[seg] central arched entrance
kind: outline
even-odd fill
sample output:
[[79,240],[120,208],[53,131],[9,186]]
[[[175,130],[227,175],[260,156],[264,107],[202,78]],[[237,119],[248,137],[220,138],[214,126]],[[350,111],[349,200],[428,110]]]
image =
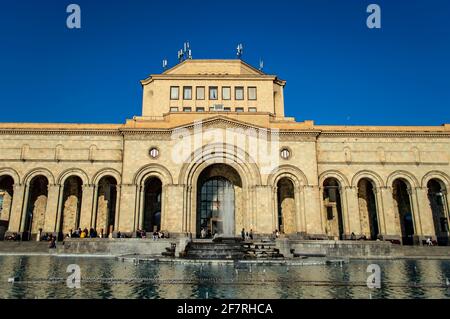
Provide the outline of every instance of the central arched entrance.
[[210,238],[215,235],[232,236],[236,236],[236,216],[242,213],[239,208],[241,206],[242,182],[239,175],[235,169],[230,166],[223,164],[213,164],[205,169],[200,175],[198,179],[197,190],[197,237],[201,238],[202,229],[205,229],[206,237]]

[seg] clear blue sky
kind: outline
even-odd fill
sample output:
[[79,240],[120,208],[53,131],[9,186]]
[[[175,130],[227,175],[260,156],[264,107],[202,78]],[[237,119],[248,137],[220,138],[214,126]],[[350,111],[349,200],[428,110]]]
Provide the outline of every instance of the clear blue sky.
[[[285,93],[286,114],[300,121],[310,119],[319,124],[416,125],[438,125],[450,122],[450,0],[370,0],[333,0],[223,1],[201,0],[180,1],[160,0],[97,1],[93,0],[25,0],[9,1],[1,0],[0,8],[0,122],[124,123],[125,119],[141,113],[141,87],[139,81],[151,73],[161,73],[161,60],[167,56],[170,67],[176,63],[176,53],[186,39],[191,42],[194,58],[235,58],[235,47],[241,41],[244,45],[244,60],[257,67],[260,56],[265,60],[265,71],[288,81]],[[382,7],[382,30],[369,30],[366,25],[366,6],[375,2]],[[71,3],[80,4],[82,12],[82,30],[66,29],[66,6]]]

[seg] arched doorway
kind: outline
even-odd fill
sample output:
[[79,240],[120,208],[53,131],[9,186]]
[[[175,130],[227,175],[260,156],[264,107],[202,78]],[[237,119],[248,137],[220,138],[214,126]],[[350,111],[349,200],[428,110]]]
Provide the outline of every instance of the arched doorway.
[[76,176],[71,176],[64,181],[63,198],[63,210],[61,215],[60,226],[60,231],[62,235],[69,234],[71,230],[74,231],[80,227],[80,215],[81,211],[82,191],[82,185],[83,183],[80,177]]
[[230,166],[223,164],[213,164],[205,169],[199,176],[197,186],[197,237],[201,237],[201,230],[205,229],[208,238],[214,236],[214,234],[226,236],[235,236],[237,232],[236,225],[239,224],[236,220],[237,215],[242,216],[241,204],[242,182],[239,175],[235,169]]
[[398,233],[402,236],[402,243],[405,245],[412,245],[414,241],[414,229],[413,214],[411,205],[409,191],[411,186],[405,180],[401,179],[396,179],[393,183],[393,195],[396,208],[397,212],[395,215],[395,219]]
[[25,222],[23,232],[23,240],[32,240],[32,234],[37,234],[40,230],[45,231],[44,227],[48,196],[48,179],[44,176],[40,175],[34,177],[31,181],[29,185],[29,192],[26,211]]
[[335,178],[327,178],[323,183],[323,201],[325,210],[326,230],[327,235],[335,239],[344,239],[344,227],[342,210],[341,199],[341,195],[340,191],[341,187],[339,181]]
[[446,189],[444,184],[439,180],[435,179],[431,179],[427,184],[428,190],[428,196],[432,213],[436,237],[439,245],[449,245],[449,230],[448,209],[448,205],[446,195]]
[[98,234],[106,237],[113,233],[115,225],[116,213],[117,189],[117,182],[115,178],[111,176],[105,176],[100,179],[98,185],[97,198],[97,202],[96,219],[94,224]]
[[372,240],[376,240],[379,234],[379,230],[377,213],[376,196],[374,190],[374,185],[372,181],[366,178],[362,178],[358,183],[358,203],[360,215],[361,231],[363,236],[367,238]]
[[3,175],[5,176],[0,176],[0,240],[3,240],[5,232],[7,231],[9,224],[13,194],[13,189],[14,181],[12,177],[8,175]]
[[144,213],[143,220],[143,229],[147,232],[152,232],[161,230],[161,220],[162,198],[162,184],[161,180],[155,177],[151,177],[146,180],[145,185]]
[[296,211],[295,202],[295,196],[294,185],[292,181],[285,177],[279,180],[277,184],[277,191],[278,219],[277,217],[278,225],[278,230],[282,233],[288,234],[295,233],[295,215]]

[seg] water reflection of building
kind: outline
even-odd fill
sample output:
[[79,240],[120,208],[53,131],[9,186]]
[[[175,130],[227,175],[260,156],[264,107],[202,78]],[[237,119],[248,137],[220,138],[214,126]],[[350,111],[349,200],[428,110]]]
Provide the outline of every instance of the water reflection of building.
[[[34,237],[41,227],[44,232],[65,233],[76,228],[92,227],[107,234],[120,232],[132,234],[138,229],[167,231],[172,234],[189,233],[199,236],[202,227],[212,228],[214,223],[230,223],[233,234],[239,234],[241,228],[252,229],[255,234],[270,234],[276,229],[293,236],[345,239],[353,234],[374,239],[380,236],[410,244],[431,236],[444,245],[448,242],[448,208],[450,125],[435,127],[316,126],[312,121],[298,122],[284,114],[284,89],[286,82],[273,75],[266,74],[240,60],[187,60],[160,74],[155,74],[142,81],[143,91],[142,116],[137,116],[123,124],[32,124],[0,123],[0,236],[6,231],[22,233],[25,238]],[[224,191],[232,183],[234,190],[234,202],[209,198]],[[231,212],[226,220],[210,221],[215,212],[220,209]]]

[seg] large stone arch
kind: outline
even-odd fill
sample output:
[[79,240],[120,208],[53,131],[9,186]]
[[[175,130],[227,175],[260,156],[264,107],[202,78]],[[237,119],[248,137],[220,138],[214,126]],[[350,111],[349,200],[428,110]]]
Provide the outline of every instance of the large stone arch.
[[367,170],[363,170],[356,173],[353,177],[351,183],[352,187],[357,187],[360,180],[364,178],[371,180],[375,185],[373,185],[379,188],[380,187],[384,187],[384,182],[382,178],[376,173],[372,171]]
[[[335,170],[329,170],[319,174],[319,187],[321,190],[320,202],[321,200],[321,212],[324,222],[324,227],[327,234],[330,238],[337,239],[345,239],[343,238],[350,233],[350,220],[347,195],[347,189],[351,186],[347,178],[342,172]],[[328,184],[326,187],[325,182],[329,180],[336,180],[339,185],[330,187]]]
[[319,176],[319,185],[322,186],[325,180],[329,178],[334,178],[338,180],[340,184],[341,187],[345,187],[350,186],[350,184],[346,176],[342,172],[335,170],[327,170],[329,171],[322,172]]
[[281,178],[285,177],[291,179],[296,188],[309,185],[308,180],[305,174],[298,168],[292,165],[283,165],[278,167],[268,176],[267,181],[267,185],[274,186]]
[[169,170],[163,166],[158,164],[149,164],[139,169],[134,176],[133,180],[133,184],[137,185],[144,186],[146,181],[150,177],[155,177],[159,178],[164,185],[169,185],[173,184],[173,179],[171,174]]
[[[280,231],[282,231],[287,234],[291,234],[306,229],[306,224],[304,190],[304,186],[309,185],[306,175],[298,168],[292,165],[283,165],[272,171],[267,180],[267,185],[271,186],[274,190],[272,207],[274,207],[273,216],[274,223]],[[283,181],[285,179],[289,180],[293,186],[293,195],[290,190],[287,195],[286,191],[290,188]],[[283,224],[283,229],[281,230],[280,224]]]
[[159,180],[161,184],[160,201],[159,208],[160,212],[160,227],[162,228],[166,227],[164,219],[166,216],[166,204],[167,186],[173,184],[173,178],[169,170],[160,164],[153,163],[142,167],[136,173],[133,178],[133,184],[138,186],[136,189],[136,199],[135,222],[135,229],[144,229],[145,218],[146,214],[145,210],[148,205],[146,201],[147,182],[153,179]]
[[214,164],[226,164],[236,169],[241,176],[243,182],[247,187],[251,185],[261,185],[261,175],[255,161],[250,156],[248,153],[241,149],[232,145],[216,143],[214,144],[209,144],[198,149],[191,154],[190,161],[186,161],[180,172],[178,183],[186,185],[192,185],[192,182],[196,180],[201,171],[208,166]]
[[392,186],[394,181],[397,179],[402,179],[407,181],[409,183],[407,183],[410,188],[415,188],[419,186],[420,185],[416,177],[412,174],[406,171],[402,171],[398,170],[400,171],[395,171],[388,176],[386,183],[387,186]]
[[438,171],[430,171],[422,178],[421,183],[421,187],[426,188],[428,183],[431,179],[435,179],[440,181],[445,187],[446,190],[450,189],[449,188],[450,182],[450,177],[446,174],[442,172]]
[[49,185],[55,185],[55,179],[53,173],[49,170],[45,168],[36,168],[27,173],[24,177],[23,180],[26,185],[29,186],[32,179],[37,176],[40,175],[44,176],[47,178]]
[[9,176],[13,179],[15,184],[20,184],[21,182],[21,180],[19,175],[17,171],[11,168],[0,168],[0,177],[5,175]]
[[182,230],[188,232],[193,233],[197,233],[197,222],[196,218],[197,210],[197,182],[200,175],[207,167],[216,164],[221,164],[231,166],[238,174],[242,183],[242,196],[244,205],[242,212],[243,227],[247,229],[252,229],[256,217],[254,213],[255,207],[254,198],[255,186],[262,184],[261,175],[255,162],[246,152],[239,148],[231,145],[216,143],[203,146],[192,153],[189,161],[186,161],[181,170],[178,183],[185,186],[184,195],[184,199],[186,203],[184,207],[182,221],[183,219]]
[[122,184],[121,183],[121,175],[117,170],[110,168],[104,168],[106,169],[102,169],[97,172],[92,179],[92,181],[94,185],[98,185],[99,182],[103,177],[108,176],[114,177],[118,185]]
[[59,176],[57,180],[57,184],[62,185],[64,185],[65,181],[71,176],[75,176],[79,177],[82,181],[84,185],[86,185],[90,184],[90,180],[87,173],[80,169],[76,168],[72,168],[62,172]]

